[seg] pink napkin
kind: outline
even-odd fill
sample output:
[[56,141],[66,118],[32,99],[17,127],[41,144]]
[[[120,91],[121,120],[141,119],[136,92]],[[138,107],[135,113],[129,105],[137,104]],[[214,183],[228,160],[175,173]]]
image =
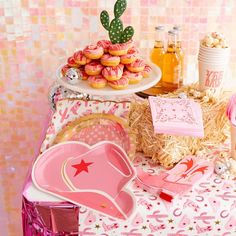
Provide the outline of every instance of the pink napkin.
[[150,104],[153,123],[155,133],[162,134],[178,135],[185,136],[204,137],[204,132],[202,114],[201,107],[198,103],[191,99],[175,98],[149,97],[149,98],[149,104]]
[[191,189],[192,187],[200,181],[207,178],[213,173],[214,167],[213,163],[200,158],[196,156],[187,156],[182,160],[173,168],[171,170],[165,171],[155,175],[152,175],[146,172],[141,169],[137,169],[138,173],[137,175],[136,182],[149,192],[154,195],[159,195],[163,199],[170,202],[176,197]]

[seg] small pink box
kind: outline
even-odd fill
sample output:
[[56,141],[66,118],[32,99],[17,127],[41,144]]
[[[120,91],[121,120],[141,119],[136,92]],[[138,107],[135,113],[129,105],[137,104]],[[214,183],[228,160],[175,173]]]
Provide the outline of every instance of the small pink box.
[[202,112],[200,104],[191,99],[173,98],[153,97],[149,97],[149,102],[150,104],[153,123],[155,133],[162,134],[178,135],[185,136],[204,137],[204,130],[203,125]]

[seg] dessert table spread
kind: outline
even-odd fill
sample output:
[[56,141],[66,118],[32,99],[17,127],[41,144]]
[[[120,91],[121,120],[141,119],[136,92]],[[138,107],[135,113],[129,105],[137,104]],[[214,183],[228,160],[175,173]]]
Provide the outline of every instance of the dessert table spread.
[[[236,235],[236,181],[223,179],[214,173],[208,178],[195,185],[192,189],[174,198],[171,203],[168,202],[142,188],[137,182],[133,181],[127,186],[128,190],[133,193],[135,197],[136,207],[133,214],[126,220],[122,220],[116,219],[87,208],[81,205],[76,205],[39,190],[34,184],[30,175],[28,178],[24,187],[22,198],[22,220],[24,236],[37,235],[41,236],[53,235],[57,236],[68,235],[99,235],[116,236],[120,235],[135,236],[151,236],[160,235],[177,236],[212,235],[216,236],[227,235]],[[162,172],[165,169],[150,159],[152,158],[146,158],[143,153],[136,153],[133,163],[134,168],[141,168],[146,172],[150,174],[154,174]],[[226,153],[230,153],[230,147],[229,142],[215,147],[204,157],[212,159],[218,156],[222,151]],[[53,114],[52,119],[55,123],[57,119],[55,119],[57,113],[62,115],[61,110],[64,105],[67,110],[76,103],[77,99],[73,100],[62,100],[56,104],[61,108]],[[93,105],[94,102],[100,104],[99,110],[103,111],[106,105],[113,106],[113,102],[106,102],[105,97],[105,102],[89,101],[84,103]],[[141,100],[136,95],[125,96],[126,100]],[[67,123],[80,116],[75,112],[76,116],[69,113]],[[50,121],[46,136],[46,144],[49,139],[48,132],[52,131],[50,128],[52,124]],[[118,107],[128,108],[128,103],[122,101]],[[120,110],[117,108],[114,114],[118,116]],[[125,98],[121,96],[118,100],[122,100]]]
[[[165,235],[172,236],[203,235],[213,235],[217,236],[224,235],[236,235],[236,182],[232,180],[224,180],[213,174],[209,178],[197,185],[192,189],[169,203],[156,196],[149,193],[141,188],[134,180],[128,187],[135,195],[137,207],[133,215],[127,220],[119,220],[97,213],[82,206],[79,207],[67,202],[63,202],[59,199],[48,194],[41,192],[35,187],[30,178],[25,187],[23,193],[23,206],[22,210],[23,218],[24,235],[99,235],[116,236],[120,235],[135,236],[144,236]],[[159,172],[162,168],[156,164],[154,164],[140,153],[137,153],[134,163],[134,167],[139,167],[151,174]],[[218,151],[213,151],[214,155]]]
[[[212,235],[216,236],[231,235],[236,235],[236,181],[223,179],[214,173],[208,178],[195,185],[192,189],[174,198],[171,203],[168,202],[142,188],[137,181],[130,182],[127,188],[135,197],[136,207],[133,214],[127,220],[119,220],[97,212],[79,204],[76,205],[39,190],[34,184],[30,175],[28,178],[24,187],[22,198],[22,220],[24,236],[37,235],[41,236],[53,235],[57,236],[68,235],[99,235],[116,236],[120,235],[135,236],[153,236],[158,235],[177,236]],[[57,101],[57,106],[61,108],[56,110],[49,125],[45,138],[47,145],[52,129],[52,120],[57,125],[57,121],[61,121],[63,107],[75,112],[66,114],[68,119],[59,125],[66,125],[66,122],[70,122],[79,117],[79,108],[85,112],[92,107],[95,102],[98,107],[98,112],[108,109],[107,105],[112,106],[114,102],[107,102],[105,98],[104,102],[92,101],[86,101],[88,108],[81,106],[77,107],[77,112],[70,108],[77,104],[77,99]],[[162,172],[165,169],[158,164],[153,162],[150,158],[145,157],[143,153],[136,153],[133,163],[134,168],[142,168],[146,173],[155,174]],[[209,153],[204,156],[207,159],[213,159],[219,156],[220,152],[230,153],[230,147],[229,143],[225,143],[212,148]],[[128,102],[120,102],[112,114],[119,116],[120,112],[126,111],[129,107]],[[141,100],[136,96],[130,95],[125,97],[126,101]],[[122,100],[125,98],[121,96],[118,100]]]
[[[187,236],[202,235],[217,236],[236,235],[236,180],[223,179],[223,163],[226,171],[236,172],[232,164],[218,162],[218,168],[215,161],[222,153],[230,153],[229,144],[223,143],[227,137],[224,132],[225,107],[221,104],[219,109],[215,108],[220,103],[213,95],[218,91],[220,92],[226,66],[221,54],[216,58],[212,52],[201,43],[199,57],[199,83],[206,85],[199,90],[188,88],[173,98],[149,98],[149,105],[141,104],[141,108],[137,109],[129,98],[133,94],[153,87],[162,79],[162,88],[170,92],[178,88],[182,77],[183,65],[180,59],[180,53],[172,49],[178,31],[168,31],[169,39],[168,48],[164,58],[162,71],[154,64],[147,62],[141,56],[133,40],[134,30],[132,26],[123,27],[121,17],[127,6],[126,0],[117,0],[114,6],[114,19],[110,22],[109,12],[103,10],[100,15],[101,24],[108,32],[110,40],[101,40],[73,53],[67,60],[67,64],[62,65],[56,72],[57,80],[49,94],[49,99],[54,111],[41,147],[39,156],[30,170],[22,195],[22,220],[24,236],[67,236],[71,235],[138,236]],[[225,59],[229,58],[229,50],[227,44],[220,35],[212,32],[217,45]],[[148,117],[143,124],[149,128],[138,126],[140,117]],[[171,135],[180,137],[180,140],[172,141],[173,147],[170,152]],[[221,137],[220,141],[211,142],[214,136]],[[138,110],[138,114],[133,123],[131,117]],[[161,165],[167,168],[177,164],[173,169],[166,171]],[[217,64],[215,68],[208,64],[208,60]],[[207,119],[202,113],[209,107]],[[157,160],[153,155],[164,154]],[[221,72],[215,71],[221,63]],[[181,137],[184,141],[179,149]],[[204,140],[206,145],[199,146]],[[206,122],[211,119],[211,126]],[[148,133],[141,133],[144,128]],[[103,96],[97,100],[95,96]],[[212,89],[213,93],[205,90]],[[159,142],[159,149],[155,149]],[[197,156],[188,156],[193,153]],[[187,150],[188,145],[192,148]],[[212,119],[209,114],[213,114]]]

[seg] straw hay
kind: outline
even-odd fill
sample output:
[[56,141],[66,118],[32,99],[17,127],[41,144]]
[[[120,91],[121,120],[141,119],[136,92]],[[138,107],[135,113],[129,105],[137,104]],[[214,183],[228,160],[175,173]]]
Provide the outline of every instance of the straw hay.
[[204,125],[204,131],[205,135],[203,139],[193,137],[169,135],[155,134],[153,128],[150,108],[147,100],[141,101],[136,101],[132,103],[130,115],[130,126],[137,137],[136,142],[137,151],[143,152],[146,156],[152,158],[153,162],[158,162],[165,167],[171,167],[187,155],[200,153],[202,154],[209,153],[212,146],[218,145],[226,140],[229,136],[229,123],[225,114],[227,102],[228,102],[229,94],[223,93],[217,98],[213,97],[209,92],[200,92],[193,89],[193,86],[188,86],[178,90],[174,93],[161,96],[168,97],[178,97],[178,93],[184,92],[189,98],[193,98],[194,100],[199,102],[202,108]]

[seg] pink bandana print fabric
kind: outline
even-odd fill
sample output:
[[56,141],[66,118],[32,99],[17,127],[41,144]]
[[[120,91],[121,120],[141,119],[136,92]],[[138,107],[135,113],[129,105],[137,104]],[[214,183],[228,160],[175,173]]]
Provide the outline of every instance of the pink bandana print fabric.
[[190,99],[171,98],[153,97],[149,97],[149,101],[150,105],[153,122],[154,131],[160,134],[183,135],[190,136],[203,137],[204,135],[202,115],[200,104]]

